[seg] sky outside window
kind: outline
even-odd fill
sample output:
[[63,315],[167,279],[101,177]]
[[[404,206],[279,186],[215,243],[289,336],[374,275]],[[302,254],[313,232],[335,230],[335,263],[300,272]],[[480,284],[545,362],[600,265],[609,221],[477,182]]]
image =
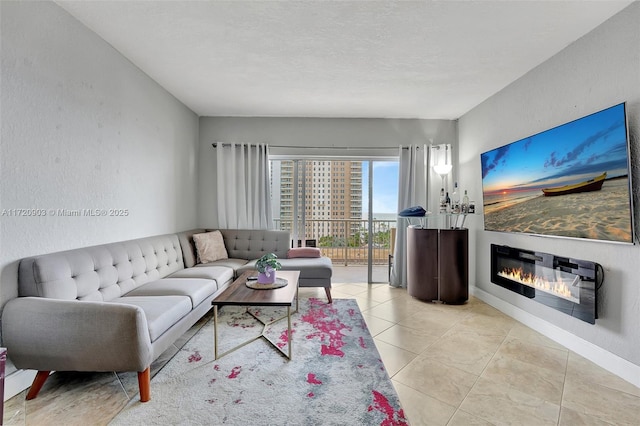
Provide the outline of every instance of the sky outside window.
[[[391,214],[396,215],[398,207],[398,161],[373,161],[373,214]],[[364,217],[368,213],[369,197],[368,191],[369,181],[369,161],[362,161],[362,204]]]

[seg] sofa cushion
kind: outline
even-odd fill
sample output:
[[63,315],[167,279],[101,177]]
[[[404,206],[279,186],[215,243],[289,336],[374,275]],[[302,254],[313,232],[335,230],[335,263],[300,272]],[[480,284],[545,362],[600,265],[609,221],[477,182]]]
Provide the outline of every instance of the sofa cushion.
[[112,303],[120,303],[138,306],[144,311],[148,326],[151,342],[153,342],[192,310],[191,302],[189,297],[181,296],[125,296],[112,300]]
[[187,268],[170,275],[168,278],[190,278],[211,279],[216,281],[218,288],[234,278],[234,271],[232,268],[223,266],[213,266],[210,264],[201,264],[196,267]]
[[138,287],[124,296],[187,296],[191,299],[192,307],[195,307],[218,290],[216,281],[210,279],[188,278],[166,278],[151,282]]
[[[235,272],[239,269],[248,264],[248,261],[245,259],[227,258],[229,259],[219,260],[206,265],[196,265],[196,267],[213,266],[227,267],[233,269]],[[235,274],[236,277],[238,275],[237,272]]]
[[280,261],[283,270],[300,270],[300,279],[317,278],[331,278],[332,274],[332,263],[330,258],[326,257],[322,257],[318,258],[307,258],[281,259]]
[[215,231],[192,235],[195,243],[199,263],[206,264],[217,260],[229,258],[227,252],[222,234],[217,230]]
[[253,271],[257,270],[256,266],[257,259],[254,259],[247,262],[243,265],[241,266],[236,269],[236,277],[247,271]]
[[[278,259],[282,266],[282,270],[296,270],[300,271],[300,279],[316,279],[320,278],[324,279],[331,278],[332,274],[332,265],[331,260],[327,257],[321,257],[319,258],[307,258],[285,259]],[[255,264],[257,260],[252,260],[245,265],[239,268],[236,272],[236,276],[241,275],[243,272],[256,269]]]

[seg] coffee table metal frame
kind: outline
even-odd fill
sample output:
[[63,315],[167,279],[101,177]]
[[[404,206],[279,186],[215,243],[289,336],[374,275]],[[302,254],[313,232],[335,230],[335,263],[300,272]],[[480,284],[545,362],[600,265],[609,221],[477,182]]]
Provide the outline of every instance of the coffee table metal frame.
[[[218,359],[258,339],[263,338],[289,360],[292,358],[292,340],[291,313],[298,313],[299,303],[299,288],[298,284],[299,276],[299,271],[277,271],[276,276],[288,280],[288,285],[282,288],[263,290],[250,289],[246,285],[247,278],[257,273],[253,271],[247,271],[240,276],[226,289],[212,301],[214,312],[214,359]],[[218,308],[226,305],[246,306],[246,312],[263,324],[263,329],[260,335],[254,337],[218,355]],[[286,352],[269,339],[265,334],[269,326],[287,317],[287,331],[288,351]],[[252,306],[270,307],[275,306],[286,306],[287,310],[286,315],[268,322],[264,321],[248,309]],[[294,297],[296,301],[295,311],[291,311]]]

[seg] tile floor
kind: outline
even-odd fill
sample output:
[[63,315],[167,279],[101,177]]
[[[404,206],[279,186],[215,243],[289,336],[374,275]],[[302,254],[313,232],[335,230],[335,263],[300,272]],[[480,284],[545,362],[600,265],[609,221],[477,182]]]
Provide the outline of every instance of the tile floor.
[[[334,298],[356,298],[362,311],[409,420],[412,425],[498,425],[509,424],[532,425],[640,425],[640,389],[609,373],[594,364],[521,324],[475,298],[460,306],[439,305],[421,302],[409,297],[405,290],[392,288],[385,284],[334,283]],[[25,391],[5,403],[4,425],[70,425],[107,424],[131,398],[137,398],[136,373],[55,373],[47,382],[37,399],[25,402]],[[177,347],[157,360],[152,367],[152,375],[177,351]],[[324,290],[302,289],[301,297],[324,297]],[[195,327],[177,343],[178,347],[195,333],[199,327]]]

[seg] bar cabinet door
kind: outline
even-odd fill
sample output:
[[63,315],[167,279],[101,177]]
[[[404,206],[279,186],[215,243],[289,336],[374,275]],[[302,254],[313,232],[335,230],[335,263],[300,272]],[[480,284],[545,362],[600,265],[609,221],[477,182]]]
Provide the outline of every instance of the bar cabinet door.
[[464,304],[468,299],[468,229],[454,229],[448,230],[442,229],[440,232],[439,260],[440,264],[440,300],[445,303],[450,304]]
[[438,230],[409,227],[407,230],[407,291],[409,295],[418,299],[426,301],[434,301],[438,299]]

